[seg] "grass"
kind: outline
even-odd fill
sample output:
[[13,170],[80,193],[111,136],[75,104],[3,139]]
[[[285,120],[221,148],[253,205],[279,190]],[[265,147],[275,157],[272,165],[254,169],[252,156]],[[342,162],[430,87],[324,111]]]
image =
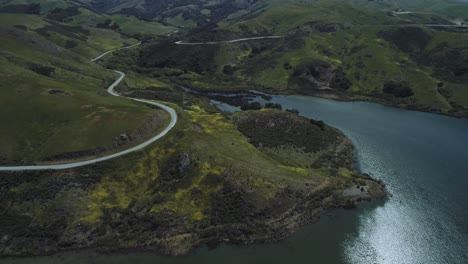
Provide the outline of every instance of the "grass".
[[2,13],[4,14],[0,14],[0,25],[7,27],[11,27],[19,25],[23,25],[32,30],[39,29],[49,24],[41,18],[41,17],[37,15],[15,14],[8,14]]
[[320,1],[316,3],[298,3],[275,6],[266,10],[253,18],[228,26],[227,28],[237,32],[241,31],[246,27],[251,33],[265,35],[264,33],[278,35],[289,35],[291,31],[304,24],[312,22],[333,23],[340,23],[345,26],[349,26],[357,24],[365,25],[372,24],[382,24],[383,22],[395,20],[388,17],[383,13],[379,11],[368,9],[359,9],[347,4],[342,4],[338,5],[334,3]]
[[[163,241],[174,241],[170,245],[162,246],[171,250],[192,246],[190,240],[183,244],[173,240],[182,235],[189,237],[198,234],[211,239],[213,234],[204,232],[215,226],[222,231],[222,237],[230,237],[237,232],[232,226],[239,226],[248,233],[267,232],[256,228],[266,221],[276,222],[278,216],[302,204],[303,198],[314,203],[315,209],[319,210],[323,206],[332,207],[337,195],[360,178],[345,165],[332,174],[328,167],[312,168],[296,162],[297,156],[306,161],[307,156],[297,152],[291,158],[286,157],[295,150],[289,149],[280,154],[282,160],[263,149],[253,146],[249,141],[226,116],[211,111],[206,102],[184,106],[170,105],[178,111],[179,121],[174,129],[162,140],[141,151],[87,168],[66,171],[33,172],[22,175],[8,174],[2,176],[2,204],[5,217],[0,217],[3,230],[15,230],[11,237],[22,237],[41,232],[41,238],[53,237],[68,232],[82,235],[95,246],[106,246],[124,248],[131,248]],[[10,223],[12,218],[27,215],[22,221],[15,224]],[[23,251],[38,250],[31,242]],[[81,230],[91,231],[92,240]],[[74,245],[80,241],[70,240]]]
[[[269,139],[271,135],[304,139],[309,148],[302,149],[296,145],[283,144],[263,147],[252,143],[252,137],[227,115],[220,113],[199,96],[181,93],[175,90],[170,77],[175,76],[203,84],[210,79],[203,76],[212,70],[219,74],[227,63],[243,64],[268,62],[273,71],[260,67],[258,72],[265,76],[254,81],[267,83],[268,76],[279,75],[278,82],[288,75],[277,66],[287,61],[297,65],[311,58],[325,58],[336,67],[344,63],[337,57],[326,58],[321,52],[304,53],[308,49],[319,48],[317,41],[328,42],[324,34],[322,39],[306,38],[306,48],[274,49],[276,44],[266,43],[271,48],[251,59],[251,46],[226,44],[210,57],[217,65],[204,70],[204,62],[193,56],[188,60],[199,73],[177,69],[177,60],[173,67],[149,68],[131,65],[138,50],[121,52],[126,59],[107,58],[102,65],[124,67],[130,73],[119,91],[140,91],[151,86],[158,96],[164,93],[179,105],[164,102],[177,110],[179,122],[163,139],[140,151],[109,161],[73,170],[36,172],[2,175],[0,209],[7,217],[0,217],[0,222],[10,224],[12,216],[28,215],[14,227],[19,230],[6,243],[24,237],[33,242],[23,245],[7,245],[7,249],[21,248],[21,252],[41,252],[46,248],[54,248],[58,237],[61,248],[83,246],[82,241],[89,241],[87,246],[131,247],[146,246],[180,253],[192,245],[191,237],[210,239],[214,237],[235,239],[245,234],[272,236],[270,231],[282,230],[289,220],[294,226],[306,208],[319,211],[339,205],[341,191],[360,178],[349,166],[352,153],[343,140],[341,144],[326,136],[340,133],[330,128],[318,131],[320,124],[289,114],[289,118],[313,129],[299,130],[299,134],[286,133],[285,129],[273,131],[265,126],[255,128],[254,132]],[[159,115],[162,123],[167,122],[159,111],[125,99],[109,96],[104,89],[116,78],[99,64],[89,62],[89,58],[102,51],[135,42],[109,30],[94,29],[88,25],[76,26],[76,20],[70,24],[48,22],[32,31],[12,30],[1,31],[0,76],[4,81],[0,85],[0,119],[7,121],[0,125],[0,151],[4,163],[32,163],[60,153],[112,145],[121,133],[136,130],[151,116]],[[212,88],[221,83],[229,89],[236,89],[238,83],[234,77],[215,75]],[[248,115],[249,124],[257,118],[272,119],[270,110],[251,113],[240,113],[236,116]],[[247,82],[254,78],[246,74],[235,76]],[[205,233],[196,234],[214,226],[216,234]],[[43,243],[34,243],[37,233]],[[279,60],[271,57],[279,53],[283,56]],[[273,117],[275,123],[286,116]],[[282,27],[267,25],[281,32]],[[282,218],[291,213],[292,219]],[[269,227],[278,222],[282,226]],[[341,41],[348,36],[337,36]]]
[[134,44],[138,42],[136,39],[126,38],[119,34],[113,31],[104,29],[88,28],[90,31],[90,35],[87,41],[87,45],[98,51],[99,52],[93,51],[93,55],[98,55],[105,51],[106,51]]
[[[325,177],[331,173],[327,170],[307,168],[311,158],[306,164],[298,163],[294,157],[299,157],[306,161],[310,154],[302,154],[292,149],[276,150],[281,153],[282,162],[278,162],[278,157],[267,150],[262,150],[254,147],[242,133],[237,130],[235,125],[219,113],[209,113],[198,105],[193,105],[182,111],[179,107],[180,119],[174,131],[163,141],[158,142],[150,149],[141,154],[137,158],[119,162],[119,169],[105,177],[88,197],[88,209],[81,218],[88,223],[94,225],[101,222],[105,210],[114,208],[127,209],[130,205],[140,207],[151,207],[150,213],[155,217],[169,211],[179,217],[186,217],[195,222],[207,219],[209,210],[212,204],[212,195],[220,191],[226,178],[245,186],[249,193],[259,198],[258,203],[267,203],[274,198],[276,193],[286,186],[294,186],[301,189],[305,184],[310,187],[330,184]],[[166,185],[160,185],[166,166],[177,169],[178,164],[168,163],[173,157],[177,157],[182,154],[189,156],[192,161],[192,168],[177,182],[167,189]],[[339,175],[344,175],[341,180],[349,181],[349,170],[342,168]],[[192,198],[195,192],[200,194],[196,199]],[[294,156],[287,157],[290,152],[295,152]],[[153,202],[156,197],[163,202]],[[184,134],[178,137],[174,134]]]
[[64,8],[70,6],[70,4],[66,2],[68,1],[58,0],[11,0],[13,1],[8,1],[8,5],[27,5],[35,3],[39,3],[41,6],[41,14],[45,14],[49,12],[51,10],[55,8]]
[[[33,163],[58,154],[93,149],[97,147],[113,148],[119,135],[139,128],[152,116],[158,114],[162,116],[166,114],[141,104],[120,98],[114,98],[106,93],[105,87],[116,78],[110,72],[90,62],[87,57],[98,54],[99,50],[122,45],[120,37],[108,38],[107,31],[91,31],[89,40],[93,45],[80,41],[76,51],[87,50],[84,54],[71,52],[54,45],[69,37],[55,33],[49,35],[52,42],[35,33],[17,30],[21,40],[16,39],[9,33],[4,33],[0,45],[2,52],[0,74],[3,80],[0,86],[0,99],[1,105],[0,118],[5,121],[0,129],[0,151],[3,161],[9,163]],[[50,77],[36,73],[31,70],[31,65],[42,65],[54,68],[54,72]],[[16,20],[23,15],[0,15],[6,21]],[[26,24],[40,17],[24,16]],[[62,94],[50,94],[50,90],[62,91]],[[32,38],[33,45],[26,40]],[[118,36],[115,32],[109,36]],[[101,40],[107,40],[104,44]]]
[[[188,73],[177,79],[183,83],[201,90],[239,90],[252,88],[277,93],[285,93],[314,94],[307,89],[290,85],[290,79],[295,67],[318,60],[327,62],[335,69],[341,68],[352,85],[347,91],[337,91],[338,95],[330,95],[344,99],[371,100],[393,105],[414,107],[419,109],[444,113],[454,113],[468,108],[464,75],[458,77],[447,70],[463,70],[462,64],[466,62],[467,35],[462,33],[438,31],[415,25],[398,25],[408,17],[390,16],[381,9],[371,9],[367,3],[357,1],[347,4],[319,1],[313,3],[274,4],[262,12],[234,24],[222,23],[219,29],[232,31],[242,36],[263,35],[285,35],[286,39],[238,43],[223,43],[214,47],[214,56],[204,61],[198,60],[198,68],[211,69],[206,73],[199,71],[195,74]],[[415,95],[407,98],[396,98],[382,93],[383,84],[392,80],[408,82]],[[383,39],[380,33],[403,28],[416,33],[422,31],[429,36],[428,44],[419,42],[416,36],[405,34],[399,38],[401,42]],[[427,9],[423,15],[415,14],[419,20],[450,19],[442,10],[454,2],[444,5],[434,5]],[[336,32],[320,32],[317,26],[333,24],[337,27]],[[234,73],[228,75],[223,73],[224,65],[235,65],[236,69]],[[423,45],[421,50],[403,49],[404,45],[410,42],[416,45]],[[445,83],[446,94],[441,94],[437,87],[439,82]],[[444,57],[459,51],[458,61]],[[177,53],[173,53],[170,61],[181,61],[177,57],[187,57]],[[446,45],[446,51],[437,53],[441,44]],[[438,65],[431,64],[430,58],[437,58]],[[183,65],[171,65],[170,67],[188,69]],[[262,48],[261,52],[254,54],[255,48]],[[186,51],[194,48],[185,46]],[[159,51],[151,51],[149,55]],[[166,53],[156,57],[166,56]]]
[[[48,27],[47,34],[49,34],[48,40],[49,40],[62,47],[66,48],[67,41],[72,41],[76,43],[75,47],[69,49],[83,56],[91,57],[102,53],[105,51],[121,47],[125,45],[129,45],[137,43],[138,41],[134,39],[124,37],[118,33],[105,29],[99,29],[87,26],[80,27],[90,33],[86,35],[78,34],[79,38],[73,37],[72,27],[81,26],[78,24],[74,24],[56,23],[52,25],[41,17],[36,15],[16,14],[0,14],[0,25],[6,27],[11,27],[20,25],[35,31]],[[65,31],[68,35],[63,35]]]
[[98,24],[103,23],[107,20],[109,20],[113,23],[117,24],[119,27],[116,31],[126,35],[164,35],[172,32],[176,30],[176,28],[170,26],[166,26],[160,23],[156,22],[140,20],[134,16],[117,14],[113,15],[99,14],[84,8],[79,8],[80,14],[75,16],[69,17],[67,23],[73,25],[84,25],[90,27],[96,27]]
[[164,35],[175,31],[176,27],[166,26],[157,22],[151,22],[140,20],[132,16],[120,15],[113,15],[111,18],[113,22],[117,23],[119,25],[119,29],[122,33],[131,35],[134,34],[140,34],[145,35],[143,34],[154,35]]
[[174,17],[170,17],[165,19],[165,22],[170,25],[175,27],[190,28],[195,28],[196,26],[196,22],[190,19],[186,20],[183,18],[183,14],[181,12],[180,14]]

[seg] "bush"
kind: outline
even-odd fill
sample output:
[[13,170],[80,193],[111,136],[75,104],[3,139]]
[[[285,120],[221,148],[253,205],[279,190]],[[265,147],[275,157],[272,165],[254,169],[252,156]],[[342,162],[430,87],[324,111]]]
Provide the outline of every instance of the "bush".
[[35,64],[30,66],[30,70],[31,70],[39,74],[47,77],[51,77],[51,75],[55,72],[55,68],[53,67],[46,66]]
[[53,20],[61,22],[66,22],[67,18],[75,16],[80,14],[78,7],[69,7],[64,9],[60,8],[56,8],[51,11],[47,16],[47,18]]
[[319,127],[322,130],[326,129],[325,128],[325,124],[322,120],[318,120],[310,119],[310,123],[315,125]]
[[262,109],[262,105],[258,102],[253,102],[249,103],[246,103],[241,106],[241,110],[243,111],[250,110],[260,110]]
[[297,148],[309,153],[320,151],[328,148],[331,144],[335,144],[340,137],[340,133],[336,130],[329,128],[321,121],[310,120],[306,118],[282,111],[278,110],[271,110],[269,111],[263,111],[241,112],[234,114],[234,120],[239,130],[247,137],[254,146],[259,147],[275,148],[282,147],[292,147]]
[[194,72],[200,74],[204,74],[215,70],[215,66],[213,62],[215,58],[217,47],[204,45],[196,46],[183,46],[177,45],[171,40],[167,40],[161,42],[148,45],[142,48],[139,57],[138,62],[139,66],[145,67],[164,68],[178,68],[187,71]]
[[409,86],[408,82],[402,81],[401,82],[392,80],[384,84],[383,92],[394,96],[400,98],[405,98],[414,95],[414,94],[412,90]]
[[282,110],[282,105],[278,103],[266,103],[265,106],[265,108],[273,109],[277,109]]
[[295,115],[299,115],[300,114],[299,110],[295,109],[286,109],[285,111],[295,114]]
[[233,74],[237,69],[237,67],[235,66],[229,65],[225,65],[223,69],[223,73],[229,75]]
[[71,40],[67,40],[65,46],[65,48],[70,49],[78,46],[78,43],[75,41]]
[[101,28],[111,29],[113,30],[117,30],[121,27],[116,23],[113,23],[111,19],[107,19],[106,21],[102,23],[98,23],[96,26],[96,27]]
[[289,70],[291,70],[293,68],[291,64],[288,62],[283,65],[284,69]]
[[401,50],[405,52],[412,53],[418,53],[424,50],[430,42],[432,38],[426,31],[419,27],[410,26],[412,27],[401,27],[399,28],[386,30],[379,32],[378,36],[395,45]]
[[350,80],[348,79],[347,79],[346,75],[342,69],[340,68],[336,70],[335,71],[335,76],[331,82],[330,83],[330,87],[337,89],[346,90],[348,90],[351,86],[352,84]]

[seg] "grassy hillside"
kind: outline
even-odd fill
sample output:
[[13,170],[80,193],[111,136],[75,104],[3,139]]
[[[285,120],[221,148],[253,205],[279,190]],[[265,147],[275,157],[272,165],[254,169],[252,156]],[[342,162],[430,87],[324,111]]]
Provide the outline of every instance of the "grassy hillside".
[[[180,255],[186,253],[195,246],[207,243],[214,245],[221,242],[243,243],[255,241],[269,241],[282,238],[307,222],[313,221],[326,210],[339,206],[352,206],[354,200],[365,198],[378,197],[383,194],[380,186],[366,176],[357,174],[350,166],[352,159],[352,147],[341,133],[324,125],[313,124],[310,120],[287,113],[275,111],[237,113],[234,123],[220,113],[213,112],[211,107],[197,98],[188,96],[184,109],[177,107],[180,117],[177,127],[164,139],[145,151],[89,168],[64,172],[49,172],[2,175],[0,186],[2,190],[0,208],[4,213],[0,218],[0,230],[8,236],[8,240],[3,240],[0,255],[25,253],[34,254],[47,253],[51,251],[94,247],[104,249],[114,249],[141,248],[155,250],[162,254]],[[254,120],[260,118],[286,126],[305,126],[297,135],[301,138],[306,138],[305,133],[313,133],[313,138],[328,140],[318,149],[301,149],[287,143],[266,148],[249,143],[254,137],[245,129],[252,123],[257,132],[274,137],[287,136],[282,129],[273,130],[267,123],[255,124]],[[30,243],[25,245],[20,242],[26,237]]]
[[[119,35],[112,31],[68,25],[44,20],[40,16],[19,14],[0,14],[0,34],[2,38],[0,45],[1,54],[0,59],[2,66],[0,72],[2,79],[0,94],[0,118],[5,121],[0,129],[0,143],[1,163],[6,164],[27,164],[51,160],[78,159],[84,156],[101,155],[105,152],[110,151],[136,143],[149,136],[146,126],[157,131],[167,123],[166,113],[123,99],[114,98],[107,94],[105,89],[116,77],[110,72],[88,60],[106,50],[121,46],[125,42],[131,43],[135,40],[125,40]],[[135,141],[131,142],[122,141],[119,136],[125,134],[134,135]]]
[[[151,249],[163,254],[179,255],[203,244],[264,242],[281,239],[305,224],[315,221],[326,211],[339,207],[353,207],[355,202],[385,196],[383,185],[353,170],[353,146],[341,132],[321,122],[278,110],[245,111],[230,115],[221,113],[203,97],[182,92],[174,83],[185,83],[206,89],[243,89],[256,85],[270,91],[301,92],[317,64],[337,89],[347,88],[347,78],[340,59],[321,52],[309,52],[316,41],[329,41],[327,33],[309,34],[309,30],[343,29],[359,24],[387,22],[387,17],[375,11],[362,11],[361,16],[376,16],[369,19],[351,19],[342,25],[319,25],[307,23],[314,17],[295,8],[293,16],[286,17],[282,23],[293,22],[296,15],[301,23],[289,25],[296,31],[288,39],[210,46],[179,46],[169,37],[156,41],[143,41],[142,48],[122,50],[96,64],[88,60],[101,52],[137,42],[124,36],[164,30],[160,25],[180,15],[178,22],[199,26],[193,33],[193,38],[253,35],[259,30],[271,33],[289,31],[286,26],[268,22],[268,15],[259,23],[246,21],[228,26],[226,21],[244,20],[250,12],[265,15],[248,7],[257,7],[257,1],[201,1],[189,6],[186,1],[114,1],[98,7],[94,1],[86,1],[87,7],[105,9],[108,15],[85,8],[64,8],[40,14],[9,13],[0,15],[0,64],[0,75],[4,81],[0,86],[0,118],[6,121],[0,127],[0,151],[3,164],[54,162],[98,155],[134,144],[164,127],[169,118],[162,111],[108,95],[105,90],[114,77],[106,67],[124,70],[129,75],[117,89],[125,95],[162,101],[178,111],[178,124],[167,136],[141,151],[113,160],[82,168],[63,171],[0,173],[0,234],[0,255],[40,254],[87,248],[112,249]],[[145,21],[126,15],[135,13],[148,20],[146,10],[163,10],[153,21]],[[389,87],[393,93],[405,92],[404,87]],[[350,11],[339,8],[330,15],[337,18],[336,12]],[[338,46],[345,35],[331,42]],[[282,79],[292,76],[291,85]],[[225,19],[221,27],[214,23]],[[166,8],[169,2],[174,4],[173,8]]]
[[46,14],[50,11],[56,8],[65,8],[71,6],[73,6],[70,1],[58,0],[4,0],[0,1],[0,10],[2,10],[2,12],[5,12],[4,8],[8,8],[8,11],[10,14],[12,9],[11,6],[16,7],[12,10],[17,10],[22,8],[27,5],[41,4],[40,5],[40,9],[39,14]]
[[31,14],[40,15],[45,18],[59,22],[65,22],[69,25],[81,26],[85,26],[112,30],[130,36],[145,36],[164,35],[177,30],[173,27],[164,25],[155,21],[142,20],[134,16],[129,15],[111,14],[107,14],[99,12],[95,12],[92,1],[85,2],[57,0],[40,1],[34,0],[15,0],[13,1],[4,1],[0,5],[0,13],[11,14]]
[[282,5],[273,5],[259,14],[232,24],[222,24],[218,28],[201,31],[190,37],[191,41],[204,41],[223,40],[254,36],[283,35],[283,39],[263,40],[235,43],[221,43],[213,46],[179,46],[168,41],[150,45],[141,52],[140,67],[169,67],[183,70],[184,74],[174,77],[176,81],[200,90],[230,90],[255,89],[275,93],[293,93],[317,95],[346,100],[370,100],[395,106],[456,115],[466,115],[468,107],[466,78],[468,73],[467,33],[426,27],[426,23],[451,23],[450,18],[432,8],[432,13],[399,16],[384,10],[351,4],[318,1],[313,3],[294,3]]

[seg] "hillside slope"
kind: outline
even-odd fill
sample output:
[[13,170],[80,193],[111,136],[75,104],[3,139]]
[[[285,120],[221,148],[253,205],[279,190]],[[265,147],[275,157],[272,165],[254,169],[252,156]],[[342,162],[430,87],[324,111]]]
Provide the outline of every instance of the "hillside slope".
[[273,93],[290,93],[316,95],[345,100],[370,100],[395,106],[460,116],[467,116],[468,102],[468,88],[466,84],[468,73],[468,34],[465,29],[433,28],[424,25],[429,24],[451,24],[450,17],[433,9],[433,13],[400,15],[367,6],[359,7],[355,5],[322,1],[311,3],[295,3],[272,6],[254,16],[232,23],[220,23],[218,27],[199,31],[187,37],[187,41],[197,42],[216,41],[258,36],[283,35],[283,39],[230,43],[222,42],[217,45],[177,45],[170,41],[157,42],[142,50],[139,66],[160,68],[167,67],[180,69],[187,73],[173,80],[200,90],[230,90],[255,89]]
[[[337,207],[353,208],[358,201],[384,197],[384,185],[355,170],[353,146],[344,134],[320,121],[308,119],[289,112],[269,109],[240,112],[233,115],[221,113],[203,97],[181,91],[175,84],[185,82],[210,89],[220,84],[229,89],[262,82],[246,70],[257,65],[258,73],[265,72],[264,61],[286,51],[291,39],[262,41],[245,44],[185,47],[175,44],[176,37],[246,36],[258,33],[238,30],[240,24],[263,14],[262,8],[270,6],[251,1],[197,1],[173,6],[148,18],[144,6],[129,7],[121,4],[138,4],[142,1],[107,1],[117,5],[103,11],[96,10],[95,1],[41,1],[41,6],[33,5],[36,1],[14,0],[0,7],[9,13],[0,13],[0,57],[2,82],[0,92],[0,119],[5,120],[0,127],[0,152],[3,164],[15,164],[53,162],[99,155],[137,142],[164,125],[168,117],[159,111],[127,100],[108,96],[105,89],[114,77],[106,67],[127,72],[126,80],[117,89],[124,95],[162,101],[177,110],[178,123],[164,138],[141,151],[108,161],[80,168],[55,171],[0,172],[0,256],[49,254],[61,251],[93,248],[104,250],[148,249],[163,254],[180,255],[205,244],[266,242],[281,239]],[[121,50],[105,58],[99,64],[90,62],[91,58],[105,51],[138,42],[129,35],[141,38],[143,48]],[[159,25],[173,29],[170,25],[194,30],[182,30],[174,37],[139,35],[142,31],[150,32]],[[145,1],[144,3],[167,4],[172,1]],[[265,28],[285,29],[270,22]],[[301,50],[304,46],[293,44],[294,49]]]
[[[0,60],[1,64],[0,73],[2,80],[0,92],[0,117],[3,121],[0,130],[0,158],[2,164],[18,165],[80,158],[97,155],[128,145],[134,144],[148,136],[151,129],[157,130],[165,125],[167,116],[160,111],[121,99],[112,98],[106,94],[105,90],[115,77],[112,73],[95,64],[90,62],[91,58],[106,50],[135,42],[135,40],[122,38],[119,34],[108,30],[69,25],[44,19],[38,15],[15,14],[0,14]],[[134,142],[119,139],[122,134],[134,135]]]
[[[94,166],[60,172],[1,173],[0,182],[0,208],[3,213],[0,217],[0,231],[5,236],[0,242],[0,255],[48,254],[60,251],[87,248],[96,248],[101,250],[138,249],[152,250],[165,255],[184,255],[195,247],[207,244],[211,246],[226,242],[239,244],[280,240],[305,224],[315,221],[326,211],[338,207],[353,207],[356,200],[380,198],[384,195],[382,184],[356,172],[351,166],[353,159],[353,147],[342,133],[322,123],[277,110],[249,111],[236,114],[232,120],[219,113],[209,112],[210,106],[199,100],[197,104],[189,104],[183,109],[175,106],[180,114],[179,122],[164,140],[157,142],[148,150]],[[285,133],[285,127],[302,128],[293,134],[297,139],[305,142],[272,142],[268,140],[280,137],[287,138],[292,134]],[[256,123],[260,119],[265,121]]]

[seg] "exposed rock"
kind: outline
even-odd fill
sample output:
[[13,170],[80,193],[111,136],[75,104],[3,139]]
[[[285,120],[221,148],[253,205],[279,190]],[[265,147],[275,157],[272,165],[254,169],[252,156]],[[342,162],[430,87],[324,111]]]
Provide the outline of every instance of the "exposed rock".
[[128,135],[124,133],[119,136],[120,140],[125,141],[129,139]]

